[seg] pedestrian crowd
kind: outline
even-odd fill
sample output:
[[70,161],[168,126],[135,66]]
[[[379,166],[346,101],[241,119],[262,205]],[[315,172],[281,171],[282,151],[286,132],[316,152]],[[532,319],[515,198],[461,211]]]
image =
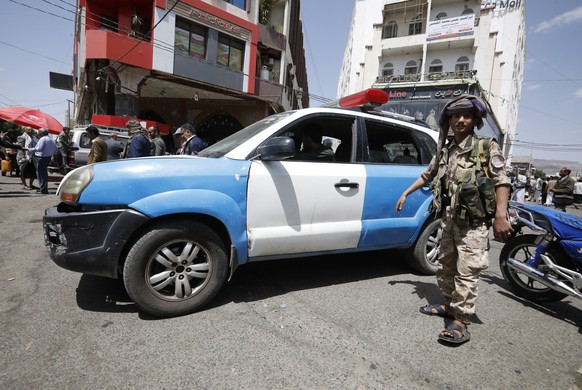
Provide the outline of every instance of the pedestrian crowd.
[[[9,137],[7,132],[0,133],[0,159],[2,163],[2,173],[8,172],[20,177],[23,190],[33,190],[41,194],[48,194],[48,168],[51,162],[65,172],[70,169],[67,163],[69,154],[73,146],[70,128],[64,127],[56,140],[51,137],[47,128],[41,128],[36,131],[29,127],[23,127],[23,132],[14,143]],[[170,154],[166,144],[162,138],[158,126],[153,125],[145,129],[138,120],[132,119],[127,122],[128,138],[127,143],[122,142],[116,134],[108,135],[107,140],[102,137],[98,127],[91,125],[84,130],[91,142],[91,147],[87,160],[87,164],[123,158],[132,158],[152,156],[161,156]],[[174,134],[181,144],[176,153],[182,155],[196,155],[208,145],[197,135],[197,130],[193,125],[186,123],[177,129]],[[33,184],[38,179],[38,187]]]
[[529,178],[520,172],[518,168],[509,174],[512,181],[512,191],[511,200],[516,202],[523,203],[527,201],[537,203],[546,206],[552,206],[557,209],[565,212],[567,206],[573,206],[577,209],[582,207],[582,176],[575,180],[571,175],[571,170],[567,167],[562,167],[558,173],[543,178],[537,175]]

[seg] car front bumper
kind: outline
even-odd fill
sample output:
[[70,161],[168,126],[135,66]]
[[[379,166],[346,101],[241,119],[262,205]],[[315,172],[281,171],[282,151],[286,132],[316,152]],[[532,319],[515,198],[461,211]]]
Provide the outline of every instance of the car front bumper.
[[88,274],[113,278],[117,278],[119,274],[118,268],[123,249],[133,233],[150,218],[131,209],[104,210],[84,212],[65,212],[59,211],[58,206],[46,209],[43,221],[45,243],[51,258],[56,264],[68,270]]

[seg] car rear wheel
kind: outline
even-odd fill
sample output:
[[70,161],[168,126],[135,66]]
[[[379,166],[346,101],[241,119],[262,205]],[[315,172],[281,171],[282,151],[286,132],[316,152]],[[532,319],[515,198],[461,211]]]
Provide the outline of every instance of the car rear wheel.
[[128,254],[123,271],[123,278],[128,294],[140,309],[152,315],[165,317],[182,315],[194,312],[206,304],[216,295],[223,285],[227,277],[228,260],[222,240],[207,226],[195,222],[166,224],[155,227],[149,231],[135,243]]
[[438,255],[440,248],[442,235],[441,220],[437,219],[428,224],[421,233],[414,247],[407,251],[407,261],[410,266],[421,273],[431,275],[435,274],[438,268]]

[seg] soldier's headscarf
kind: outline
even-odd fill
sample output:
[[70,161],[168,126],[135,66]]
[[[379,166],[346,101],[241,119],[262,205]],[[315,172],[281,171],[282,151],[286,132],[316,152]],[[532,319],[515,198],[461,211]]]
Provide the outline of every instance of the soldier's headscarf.
[[483,119],[487,117],[488,105],[484,100],[476,96],[467,94],[463,94],[451,100],[443,107],[439,121],[440,130],[438,143],[437,146],[437,155],[438,157],[446,141],[450,126],[450,119],[452,115],[464,112],[471,111],[474,115],[476,127],[479,129],[484,125]]

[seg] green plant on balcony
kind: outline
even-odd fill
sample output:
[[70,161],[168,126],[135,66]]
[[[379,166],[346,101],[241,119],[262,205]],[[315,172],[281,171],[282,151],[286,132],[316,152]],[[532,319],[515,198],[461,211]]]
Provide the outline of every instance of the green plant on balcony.
[[270,21],[270,18],[273,5],[275,2],[275,0],[262,0],[260,1],[259,10],[259,23],[267,26]]

